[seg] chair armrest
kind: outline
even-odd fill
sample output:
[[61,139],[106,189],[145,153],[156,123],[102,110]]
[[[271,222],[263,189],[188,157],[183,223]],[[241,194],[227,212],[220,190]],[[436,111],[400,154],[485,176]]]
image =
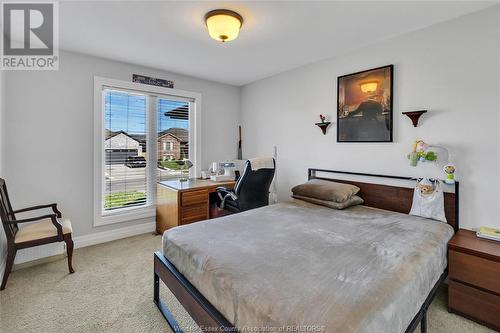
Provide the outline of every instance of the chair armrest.
[[54,213],[55,214],[56,214],[58,218],[61,218],[62,214],[61,213],[58,209],[57,207],[57,203],[50,203],[52,204],[40,205],[34,206],[21,209],[13,211],[14,214],[35,210],[47,208],[51,207]]
[[41,216],[23,219],[15,220],[8,220],[3,223],[10,224],[25,223],[29,222],[33,222],[41,220],[50,218],[52,222],[52,223],[55,227],[57,229],[58,239],[61,240],[63,239],[63,234],[62,225],[58,222],[56,214],[46,214],[48,215],[43,215]]
[[234,190],[229,188],[223,187],[217,187],[216,190],[218,192],[230,193],[234,193]]
[[224,209],[225,205],[225,201],[229,199],[235,201],[238,199],[238,196],[235,194],[233,189],[229,189],[224,187],[217,187],[216,190],[219,197],[221,201],[219,208],[222,209]]

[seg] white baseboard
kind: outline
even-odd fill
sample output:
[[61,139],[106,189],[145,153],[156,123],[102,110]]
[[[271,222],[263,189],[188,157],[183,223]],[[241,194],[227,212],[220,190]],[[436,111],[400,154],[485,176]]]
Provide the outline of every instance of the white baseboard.
[[137,235],[155,231],[155,222],[150,222],[142,224],[127,227],[86,235],[73,238],[75,248],[79,248],[98,244],[120,239]]
[[[75,237],[73,237],[74,245],[75,248],[79,248],[98,244],[120,239],[146,233],[155,231],[155,222],[142,223],[144,224],[130,226],[112,230],[94,233],[92,234]],[[52,256],[62,254],[65,252],[65,245],[64,241],[59,243],[54,243],[36,247],[19,250],[16,256],[14,264],[19,264]],[[0,272],[3,272],[3,266],[5,266],[5,262],[2,262],[0,268]]]
[[6,260],[5,260],[6,258],[1,261],[3,262],[0,262],[0,282],[3,278],[4,272],[6,264]]
[[0,282],[3,278],[3,276],[6,264],[7,254],[7,241],[4,233],[3,233],[1,234],[0,235]]

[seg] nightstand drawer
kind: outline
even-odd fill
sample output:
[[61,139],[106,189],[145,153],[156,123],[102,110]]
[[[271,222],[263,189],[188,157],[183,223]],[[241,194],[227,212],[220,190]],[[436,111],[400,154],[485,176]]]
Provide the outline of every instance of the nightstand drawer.
[[186,192],[181,194],[181,205],[183,206],[187,206],[205,203],[209,202],[208,201],[208,190],[199,190],[197,191],[192,191]]
[[453,312],[471,317],[497,330],[500,329],[500,296],[477,289],[449,279],[449,287],[448,291],[449,295],[449,309]]
[[449,249],[449,272],[450,278],[489,290],[494,292],[500,294],[500,263],[490,260],[455,251]]

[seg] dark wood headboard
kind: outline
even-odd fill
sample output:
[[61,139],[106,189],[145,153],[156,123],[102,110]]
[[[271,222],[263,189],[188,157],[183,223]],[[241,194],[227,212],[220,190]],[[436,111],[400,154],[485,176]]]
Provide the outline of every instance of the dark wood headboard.
[[[414,190],[413,188],[364,182],[343,179],[339,179],[328,177],[318,177],[317,173],[337,174],[359,176],[382,178],[389,179],[405,180],[409,181],[414,178],[388,175],[382,175],[342,171],[319,169],[310,168],[308,171],[308,179],[320,179],[352,184],[360,188],[359,194],[363,199],[366,206],[388,210],[407,214],[410,212],[412,203]],[[457,181],[454,186],[454,193],[446,192],[444,194],[445,215],[448,223],[454,228],[455,232],[459,230],[459,182]]]

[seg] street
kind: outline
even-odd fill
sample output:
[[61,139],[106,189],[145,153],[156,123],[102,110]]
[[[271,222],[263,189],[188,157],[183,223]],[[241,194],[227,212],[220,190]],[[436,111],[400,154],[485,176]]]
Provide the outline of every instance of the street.
[[[106,193],[107,194],[118,192],[128,192],[135,191],[146,192],[146,168],[129,168],[122,164],[116,164],[114,165],[105,165]],[[166,180],[180,177],[181,175],[180,171],[176,170],[167,170],[158,168],[159,180]]]

